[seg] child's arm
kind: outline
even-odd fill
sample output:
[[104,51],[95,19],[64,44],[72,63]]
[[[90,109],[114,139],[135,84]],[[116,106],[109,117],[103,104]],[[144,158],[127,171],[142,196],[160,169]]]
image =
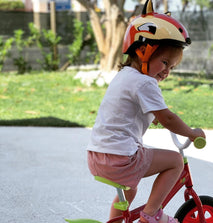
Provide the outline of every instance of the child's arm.
[[194,141],[195,138],[200,137],[204,137],[205,139],[205,133],[200,129],[192,129],[179,118],[176,114],[172,112],[168,109],[164,109],[164,110],[155,111],[151,112],[155,115],[155,117],[164,127],[173,132],[180,135],[188,137],[192,141]]

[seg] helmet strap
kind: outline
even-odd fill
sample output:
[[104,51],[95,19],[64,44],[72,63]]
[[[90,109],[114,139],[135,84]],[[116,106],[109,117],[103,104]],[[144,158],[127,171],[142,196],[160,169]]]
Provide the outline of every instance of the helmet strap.
[[135,51],[138,56],[140,59],[142,63],[142,67],[141,70],[143,74],[147,74],[148,76],[148,63],[151,56],[158,47],[160,45],[156,45],[150,46],[152,45],[147,44],[145,50],[143,54],[139,48],[138,47]]

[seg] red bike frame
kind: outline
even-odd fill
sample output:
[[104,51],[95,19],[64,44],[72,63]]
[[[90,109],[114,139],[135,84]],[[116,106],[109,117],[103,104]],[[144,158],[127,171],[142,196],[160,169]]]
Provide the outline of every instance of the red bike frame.
[[[191,175],[187,159],[185,158],[184,157],[185,162],[184,167],[184,169],[180,177],[175,185],[166,198],[162,205],[162,208],[164,208],[178,191],[185,185],[186,188],[184,194],[185,201],[189,200],[192,197],[194,200],[198,210],[199,220],[200,218],[200,223],[206,223],[205,219],[202,205],[201,201],[199,197],[196,193],[193,188],[193,184]],[[140,211],[144,209],[144,205],[133,210],[129,211],[129,209],[125,211],[122,211],[122,216],[116,217],[106,222],[108,223],[112,223],[122,219],[126,223],[132,223],[136,220],[140,218]]]

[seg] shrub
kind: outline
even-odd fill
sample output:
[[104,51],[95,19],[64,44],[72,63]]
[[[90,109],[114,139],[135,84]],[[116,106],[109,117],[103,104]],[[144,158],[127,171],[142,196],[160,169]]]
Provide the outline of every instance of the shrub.
[[3,65],[6,58],[6,57],[10,55],[10,50],[12,46],[12,44],[14,40],[13,38],[10,38],[5,41],[4,41],[2,37],[0,35],[0,71],[2,71]]
[[0,10],[10,10],[23,9],[25,8],[24,3],[20,0],[16,0],[12,1],[8,0],[0,0]]
[[[86,63],[91,62],[95,63],[96,65],[100,60],[100,54],[98,53],[97,46],[92,28],[90,22],[87,22],[85,26],[86,27],[84,27],[82,22],[76,19],[74,19],[74,31],[73,29],[74,36],[74,40],[70,46],[69,44],[69,50],[70,54],[67,55],[67,56],[69,60],[70,64],[77,64],[82,62],[81,59],[81,53],[85,46],[86,47],[87,46],[89,50],[86,50],[85,61]],[[86,35],[84,38],[84,28],[85,30]]]
[[75,38],[73,42],[69,47],[70,54],[67,55],[67,56],[69,60],[70,64],[74,64],[78,62],[79,60],[80,55],[83,43],[83,29],[82,22],[76,19],[74,19],[74,28],[73,32],[74,34],[74,38]]
[[29,66],[27,61],[25,60],[24,51],[25,48],[30,46],[33,43],[29,42],[29,39],[23,39],[24,31],[20,29],[14,31],[14,41],[17,49],[17,53],[18,53],[17,57],[13,59],[15,67],[16,65],[18,69],[18,74],[23,74],[27,71],[30,71],[31,69],[31,67]]

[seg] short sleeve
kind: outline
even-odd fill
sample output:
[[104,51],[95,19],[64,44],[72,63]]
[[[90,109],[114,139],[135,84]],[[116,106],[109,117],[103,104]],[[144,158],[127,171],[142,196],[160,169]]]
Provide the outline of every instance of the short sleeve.
[[141,108],[143,112],[143,113],[147,113],[151,111],[155,111],[162,110],[167,108],[167,106],[162,95],[161,90],[158,85],[156,80],[154,79],[152,80],[147,81],[144,83],[139,85],[136,92],[136,97]]

